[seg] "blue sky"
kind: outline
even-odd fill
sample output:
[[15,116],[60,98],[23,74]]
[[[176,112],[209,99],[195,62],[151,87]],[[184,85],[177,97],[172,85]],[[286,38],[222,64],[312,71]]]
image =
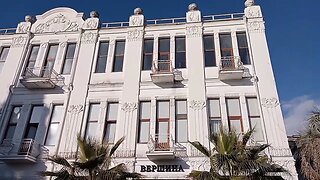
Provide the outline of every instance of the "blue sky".
[[[266,24],[266,30],[270,51],[272,61],[280,98],[284,112],[285,120],[289,134],[294,134],[301,124],[307,113],[315,107],[320,105],[320,74],[318,70],[320,66],[320,52],[319,54],[320,40],[319,34],[320,24],[318,19],[319,15],[320,0],[256,0],[256,4],[261,5]],[[102,22],[122,21],[128,21],[129,16],[132,14],[135,7],[141,7],[144,11],[145,18],[150,19],[176,17],[183,17],[189,4],[193,2],[197,3],[203,15],[219,14],[237,12],[243,12],[244,6],[244,0],[163,0],[159,1],[151,0],[119,0],[113,1],[91,0],[42,0],[20,1],[6,1],[1,3],[0,10],[0,28],[16,27],[19,22],[24,20],[24,16],[29,14],[35,16],[53,8],[63,6],[70,7],[89,16],[90,11],[95,10],[100,13],[100,18]],[[300,117],[294,116],[301,108],[296,108],[303,104],[304,111],[299,113]]]

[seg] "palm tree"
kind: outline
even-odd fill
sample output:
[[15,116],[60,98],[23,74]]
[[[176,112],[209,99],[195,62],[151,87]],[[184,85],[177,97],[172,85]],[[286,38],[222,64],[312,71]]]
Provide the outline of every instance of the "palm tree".
[[218,134],[214,134],[210,137],[210,141],[213,143],[214,147],[211,151],[209,150],[198,142],[190,142],[192,145],[210,159],[210,171],[201,171],[193,170],[188,176],[198,180],[216,180],[214,179],[223,180],[245,180],[250,179],[254,180],[259,179],[283,179],[279,176],[271,176],[270,173],[283,172],[288,173],[285,169],[278,165],[271,163],[270,159],[262,152],[270,146],[265,144],[264,145],[250,146],[247,145],[250,138],[255,130],[251,130],[245,133],[240,137],[234,130],[230,131],[225,130],[222,126]]
[[62,169],[56,172],[44,172],[43,175],[48,176],[54,176],[58,179],[87,179],[91,180],[106,179],[124,179],[128,177],[133,178],[139,178],[140,174],[136,173],[132,173],[126,172],[125,166],[124,164],[120,164],[114,167],[110,168],[111,164],[111,160],[112,156],[120,145],[124,140],[124,136],[120,139],[110,148],[110,146],[96,141],[90,138],[83,138],[78,135],[77,140],[79,147],[79,159],[71,164],[65,159],[61,157],[57,156],[49,158],[49,160],[62,166]]
[[320,109],[315,109],[317,110],[313,111],[308,119],[308,123],[306,131],[301,135],[297,142],[298,152],[298,159],[300,160],[301,164],[301,170],[302,174],[306,179],[311,180],[319,180],[320,178],[320,152],[319,154],[320,148]]

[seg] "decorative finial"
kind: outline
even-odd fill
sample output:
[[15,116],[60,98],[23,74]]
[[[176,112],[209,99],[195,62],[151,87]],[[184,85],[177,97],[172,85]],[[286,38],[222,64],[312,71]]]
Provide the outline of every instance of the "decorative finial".
[[90,13],[90,17],[93,18],[98,18],[99,17],[99,13],[96,11],[91,11]]
[[194,11],[198,10],[198,7],[196,3],[191,3],[188,7],[189,12],[190,11]]
[[253,0],[246,0],[245,5],[247,7],[249,7],[255,5],[255,1]]
[[143,10],[142,9],[138,7],[139,8],[135,8],[134,11],[134,15],[139,15],[143,14]]
[[25,18],[25,22],[31,22],[32,24],[32,18],[33,20],[32,16],[28,15],[26,15]]

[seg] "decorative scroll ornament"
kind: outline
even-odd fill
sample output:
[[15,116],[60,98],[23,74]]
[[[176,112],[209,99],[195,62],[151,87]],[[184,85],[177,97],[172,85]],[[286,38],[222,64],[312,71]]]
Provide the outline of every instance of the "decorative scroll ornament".
[[73,105],[69,106],[68,112],[72,113],[76,113],[74,114],[79,113],[83,111],[83,105]]
[[80,26],[76,23],[78,22],[72,22],[68,19],[62,14],[60,14],[58,15],[44,23],[39,24],[35,29],[35,33],[54,32],[54,33],[58,32],[73,31],[78,31],[79,27]]
[[248,18],[257,18],[262,17],[262,16],[261,12],[260,7],[256,6],[254,7],[252,7],[245,9],[245,16]]
[[261,98],[261,103],[263,107],[269,108],[273,108],[277,107],[280,103],[279,103],[278,99],[274,98],[263,98],[262,100]]
[[121,109],[126,112],[131,112],[135,110],[136,108],[137,110],[137,105],[138,107],[137,103],[123,103]]
[[200,37],[202,34],[202,26],[190,26],[186,28],[187,36],[188,37]]
[[82,36],[81,41],[82,43],[87,44],[95,43],[97,36],[97,34],[90,32],[86,33],[85,32]]
[[204,108],[205,106],[205,101],[192,100],[191,102],[190,100],[190,104],[189,107],[195,110],[200,110]]
[[277,157],[291,157],[292,155],[291,150],[288,148],[269,148],[268,151],[269,149],[268,153],[269,151],[270,156]]
[[94,18],[89,18],[84,22],[83,29],[97,29],[99,26],[99,18],[93,17]]
[[22,47],[26,44],[27,40],[27,37],[19,36],[20,37],[16,37],[12,39],[12,42],[11,47],[13,48],[18,47]]
[[201,15],[200,11],[196,10],[195,11],[191,11],[187,12],[187,22],[200,22],[201,20]]
[[254,21],[252,22],[248,22],[248,28],[250,32],[255,32],[259,33],[264,32],[265,28],[263,22],[258,21]]
[[135,30],[128,31],[128,39],[129,41],[133,41],[142,40],[143,36],[143,30],[133,29]]

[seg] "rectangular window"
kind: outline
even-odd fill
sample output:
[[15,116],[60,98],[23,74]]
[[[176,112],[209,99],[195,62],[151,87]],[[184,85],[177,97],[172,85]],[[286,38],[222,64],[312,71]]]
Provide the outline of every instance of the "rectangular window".
[[226,99],[227,111],[228,115],[229,127],[230,131],[232,129],[239,133],[243,132],[242,118],[240,108],[240,102],[238,98],[229,98],[231,99]]
[[100,42],[98,54],[98,57],[95,70],[95,73],[105,73],[106,71],[107,62],[109,46],[109,42]]
[[90,104],[89,109],[88,117],[87,122],[87,124],[85,136],[87,138],[94,138],[98,129],[98,123],[100,111],[100,104],[98,103],[94,103],[96,104]]
[[10,47],[3,47],[1,48],[0,46],[0,74],[2,70],[5,62],[7,58],[9,51]]
[[109,143],[114,143],[115,138],[116,124],[118,112],[118,103],[115,103],[113,102],[108,104],[107,109],[106,121],[105,125],[104,140],[105,141]]
[[26,67],[25,71],[25,75],[28,75],[28,73],[32,73],[33,69],[35,65],[36,61],[39,51],[40,45],[33,45],[31,49],[31,51],[28,58]]
[[207,35],[203,37],[204,45],[204,53],[205,63],[205,67],[209,67],[216,66],[215,48],[214,41],[214,35]]
[[188,140],[188,130],[187,113],[187,101],[185,100],[179,100],[177,101],[176,102],[176,138],[175,138],[177,142],[187,142]]
[[209,125],[210,135],[213,134],[215,134],[219,132],[220,127],[222,123],[221,122],[221,114],[220,103],[219,99],[210,99],[208,104],[209,106]]
[[138,142],[141,143],[147,143],[149,138],[150,128],[150,120],[151,106],[151,102],[140,102],[140,107],[139,130]]
[[112,72],[122,72],[123,68],[124,55],[125,47],[125,41],[116,41],[115,52],[114,60],[113,64],[113,68]]
[[225,33],[227,34],[221,34],[219,35],[220,43],[221,53],[221,57],[228,57],[233,56],[233,52],[232,41],[231,34],[229,33]]
[[12,139],[14,135],[17,124],[21,116],[22,106],[14,106],[12,109],[8,125],[7,126],[6,132],[4,136],[4,139]]
[[144,42],[144,50],[143,61],[143,65],[142,70],[151,70],[153,59],[153,48],[154,40],[152,39],[145,39]]
[[156,134],[156,139],[155,137],[156,145],[156,150],[169,150],[170,146],[169,147],[170,137],[170,130],[169,132],[170,126],[169,127],[170,121],[170,110],[169,101],[158,101],[157,104],[157,115]]
[[59,45],[50,45],[49,48],[46,58],[44,62],[43,68],[41,72],[41,76],[46,77],[51,76],[51,72],[53,69],[55,60],[56,60],[57,53]]
[[236,35],[237,35],[237,39],[239,52],[240,57],[243,64],[246,65],[250,64],[250,58],[248,45],[247,41],[246,34],[245,32],[237,32]]
[[36,105],[32,107],[32,111],[29,120],[29,122],[26,129],[24,137],[26,139],[35,139],[37,131],[37,129],[39,124],[42,119],[42,115],[44,110],[44,106],[42,105]]
[[186,52],[185,41],[185,37],[176,37],[175,42],[175,68],[186,68]]
[[73,62],[75,53],[76,45],[75,43],[71,43],[67,45],[67,51],[65,57],[64,63],[63,65],[62,74],[70,74],[71,72]]
[[250,129],[256,128],[253,134],[254,139],[257,141],[264,141],[263,130],[263,129],[260,116],[259,108],[257,100],[257,98],[248,98],[246,99],[247,103],[249,119]]
[[57,144],[58,138],[59,137],[58,130],[60,122],[62,122],[63,117],[64,113],[64,109],[63,105],[54,105],[53,107],[53,111],[51,116],[50,123],[47,133],[45,145],[49,146],[53,146]]

